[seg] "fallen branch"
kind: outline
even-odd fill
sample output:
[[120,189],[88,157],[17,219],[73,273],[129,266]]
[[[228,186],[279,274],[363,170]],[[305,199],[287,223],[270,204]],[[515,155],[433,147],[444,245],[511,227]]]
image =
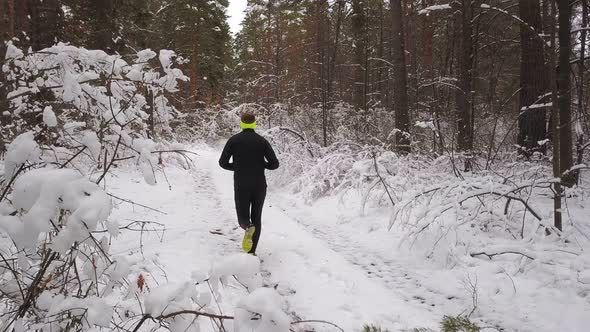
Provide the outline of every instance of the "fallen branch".
[[153,154],[160,153],[178,153],[191,154],[197,156],[199,156],[199,154],[188,150],[178,149],[175,149],[171,150],[158,150],[150,152]]
[[193,310],[182,310],[180,311],[154,317],[148,314],[142,316],[142,318],[132,331],[137,332],[143,324],[147,319],[161,320],[185,314],[189,314],[191,315],[207,317],[213,319],[219,319],[220,321],[225,320],[232,320],[235,318],[232,316],[218,315],[199,311]]
[[288,132],[294,135],[299,137],[302,141],[306,141],[306,140],[303,135],[289,128],[283,127],[279,127],[280,130]]
[[291,323],[291,325],[294,325],[306,323],[320,323],[330,325],[338,329],[343,332],[344,332],[344,329],[337,325],[331,322],[326,321],[322,320],[303,320],[299,321],[296,321]]
[[[137,332],[147,319],[162,320],[175,317],[181,315],[188,315],[201,316],[205,317],[222,322],[224,320],[232,320],[236,319],[232,316],[214,314],[195,310],[181,310],[179,311],[155,317],[148,314],[143,315],[141,319],[135,327],[134,326],[133,332]],[[344,329],[334,323],[328,321],[322,320],[300,320],[289,323],[291,325],[295,325],[309,323],[319,323],[329,325],[334,327],[343,332],[344,332]]]
[[157,209],[138,203],[135,202],[128,199],[122,198],[117,196],[110,193],[107,193],[107,195],[113,198],[129,203],[133,205],[137,205],[144,208],[160,213],[164,215],[167,215],[167,213]]
[[[118,228],[120,230],[126,230],[136,232],[162,232],[166,231],[165,225],[154,221],[132,220],[132,222]],[[107,229],[98,230],[89,232],[93,234],[96,233],[107,233],[110,231]],[[153,225],[161,227],[161,228],[145,229],[146,225]],[[135,225],[140,225],[139,229],[131,227]]]
[[158,319],[165,319],[174,317],[180,315],[185,314],[189,314],[198,316],[202,316],[215,319],[226,320],[232,320],[235,318],[232,316],[220,315],[203,312],[192,310],[184,310],[176,312],[165,315],[162,315],[155,318]]
[[541,222],[542,218],[537,212],[532,209],[528,203],[528,202],[523,199],[522,198],[509,195],[496,192],[492,191],[491,190],[488,194],[504,197],[508,199],[517,201],[521,202],[526,209],[537,219]]
[[521,252],[509,250],[510,251],[506,251],[494,253],[478,252],[474,253],[470,253],[470,256],[473,257],[481,255],[485,255],[486,256],[491,260],[494,256],[498,255],[509,254],[516,254],[521,255],[528,258],[532,260],[536,260],[533,257]]
[[298,137],[301,141],[305,142],[306,149],[312,158],[316,158],[315,157],[309,146],[308,147],[309,141],[300,133],[299,133],[292,129],[284,127],[279,127],[279,130],[284,131],[288,133],[290,133]]

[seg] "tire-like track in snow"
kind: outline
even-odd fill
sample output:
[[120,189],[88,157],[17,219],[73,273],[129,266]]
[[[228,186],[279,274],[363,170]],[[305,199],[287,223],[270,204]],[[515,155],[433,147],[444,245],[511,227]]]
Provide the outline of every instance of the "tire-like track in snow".
[[400,297],[409,302],[420,305],[427,310],[435,312],[447,305],[449,301],[458,300],[453,296],[445,296],[435,289],[428,288],[420,281],[429,277],[414,269],[410,270],[407,263],[384,258],[382,254],[355,242],[351,236],[344,234],[334,227],[326,229],[326,225],[322,224],[322,229],[310,223],[303,222],[300,217],[289,214],[287,210],[274,203],[274,208],[279,209],[287,216],[299,224],[315,237],[322,241],[331,249],[339,254],[347,261],[363,270],[369,278],[382,283],[391,289],[397,290]]

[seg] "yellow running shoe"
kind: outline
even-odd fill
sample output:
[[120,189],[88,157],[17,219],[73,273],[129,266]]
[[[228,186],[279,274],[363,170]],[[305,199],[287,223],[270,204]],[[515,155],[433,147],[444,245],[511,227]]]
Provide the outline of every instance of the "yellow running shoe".
[[249,253],[251,250],[253,246],[253,240],[252,240],[255,230],[255,226],[251,226],[246,230],[242,243],[242,247],[244,251],[244,252]]

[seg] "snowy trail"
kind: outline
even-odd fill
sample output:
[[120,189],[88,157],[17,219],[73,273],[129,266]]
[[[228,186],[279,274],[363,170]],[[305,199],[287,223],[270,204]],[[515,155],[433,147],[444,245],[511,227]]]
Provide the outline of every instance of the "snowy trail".
[[[330,245],[327,237],[318,236],[317,232],[312,232],[282,211],[279,207],[272,205],[272,193],[269,193],[264,212],[262,235],[258,253],[263,262],[262,266],[269,284],[276,287],[279,292],[287,298],[292,315],[304,319],[321,319],[335,322],[349,332],[359,328],[366,323],[377,324],[395,331],[407,328],[434,326],[440,318],[429,311],[406,300],[395,290],[400,288],[398,282],[408,282],[406,277],[399,275],[389,275],[389,282],[384,282],[384,276],[376,278],[366,271],[379,266],[394,270],[396,266],[385,267],[388,262],[374,262],[375,266],[363,263],[361,259],[351,262],[351,251]],[[235,224],[233,208],[233,193],[232,174],[217,167],[218,151],[199,152],[213,179],[217,190],[212,190],[222,195],[218,197],[231,225]]]
[[[397,274],[378,275],[377,267],[389,264],[388,271],[397,269],[391,262],[367,259],[335,245],[334,240],[324,236],[287,215],[281,208],[273,205],[273,194],[269,193],[263,216],[263,228],[258,253],[262,261],[262,274],[265,285],[276,288],[286,301],[285,309],[293,320],[324,320],[336,323],[346,331],[359,331],[364,324],[373,324],[396,331],[418,327],[435,327],[441,317],[418,301],[406,298],[399,291],[412,286],[413,281]],[[233,182],[232,174],[218,167],[217,162],[219,151],[202,147],[194,150],[199,154],[192,169],[187,171],[171,167],[166,170],[171,188],[164,181],[153,187],[133,178],[134,174],[120,173],[119,177],[130,176],[112,183],[116,193],[168,213],[164,215],[137,207],[132,215],[127,209],[117,209],[115,217],[126,220],[132,219],[155,220],[166,225],[166,231],[162,240],[155,234],[149,234],[143,237],[143,253],[145,257],[161,264],[168,280],[175,283],[190,280],[193,271],[207,272],[211,262],[220,257],[240,252],[242,231],[237,227],[233,199]],[[139,248],[136,234],[130,234],[129,240],[115,246],[115,253],[137,252]],[[225,299],[222,305],[225,313],[232,314],[232,301],[243,295],[244,290],[235,289],[235,295]],[[302,331],[337,331],[332,327],[316,323],[307,327],[297,326]],[[123,183],[128,181],[134,184],[117,187],[117,183]],[[221,235],[211,234],[219,229]],[[372,268],[375,273],[368,273]]]

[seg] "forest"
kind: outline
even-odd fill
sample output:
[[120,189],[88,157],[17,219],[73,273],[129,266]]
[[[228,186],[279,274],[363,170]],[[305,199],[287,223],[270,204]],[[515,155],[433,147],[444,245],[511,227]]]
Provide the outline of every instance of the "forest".
[[[0,0],[0,332],[61,330],[156,331],[365,331],[585,331],[590,317],[590,195],[589,22],[589,0],[247,0],[239,31],[229,31],[230,0]],[[259,131],[275,148],[282,167],[268,174],[269,216],[286,222],[283,228],[301,236],[302,250],[277,227],[268,225],[268,251],[255,258],[236,253],[223,240],[241,241],[234,220],[231,187],[215,163],[223,143],[239,130],[240,113],[254,112]],[[182,239],[182,229],[203,240],[201,262],[187,263],[194,258],[169,254],[195,245]],[[312,301],[323,287],[334,302]],[[297,281],[309,274],[319,277],[306,286]],[[315,256],[332,257],[326,269]],[[166,236],[179,241],[167,245]]]

